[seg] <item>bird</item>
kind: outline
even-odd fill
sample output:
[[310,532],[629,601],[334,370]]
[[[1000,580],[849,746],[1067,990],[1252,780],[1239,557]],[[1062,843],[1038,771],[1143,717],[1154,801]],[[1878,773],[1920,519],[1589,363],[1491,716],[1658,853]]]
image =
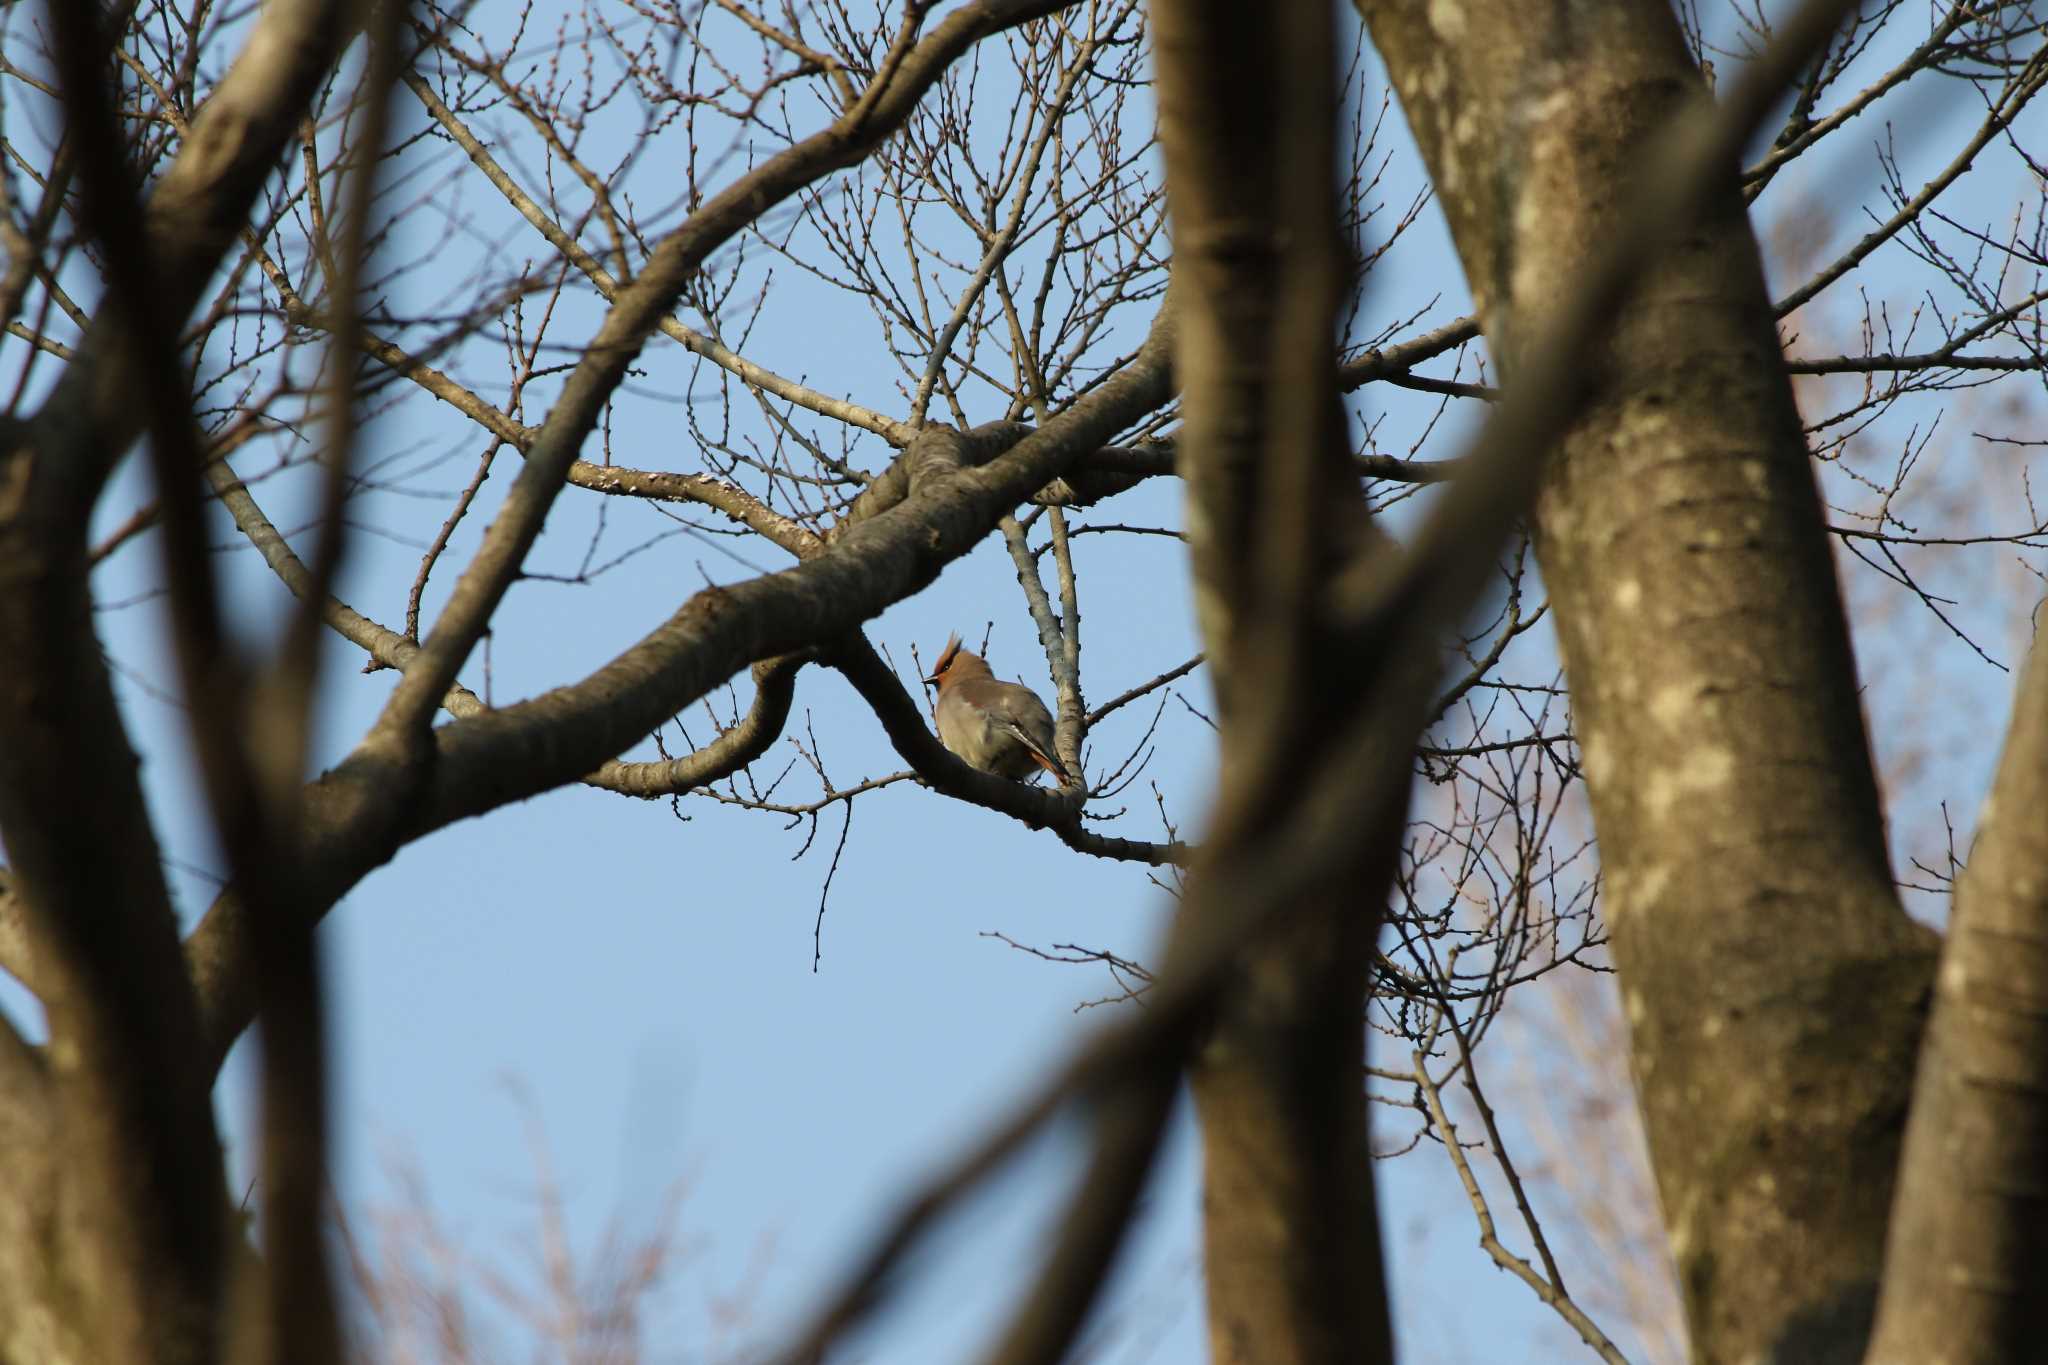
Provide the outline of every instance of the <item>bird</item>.
[[1054,752],[1054,723],[1045,703],[1022,684],[997,680],[984,659],[962,649],[958,634],[952,635],[925,682],[939,689],[933,714],[943,746],[977,769],[1022,781],[1040,768],[1053,774],[1063,786],[1074,782]]

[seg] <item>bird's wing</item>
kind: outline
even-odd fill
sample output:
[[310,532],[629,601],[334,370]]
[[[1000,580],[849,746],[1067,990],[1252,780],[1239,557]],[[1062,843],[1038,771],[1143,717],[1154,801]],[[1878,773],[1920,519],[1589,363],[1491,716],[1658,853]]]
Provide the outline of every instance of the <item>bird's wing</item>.
[[1009,684],[998,701],[992,718],[1008,733],[1018,739],[1033,760],[1064,783],[1072,780],[1053,750],[1053,729],[1051,716],[1038,696],[1019,684]]

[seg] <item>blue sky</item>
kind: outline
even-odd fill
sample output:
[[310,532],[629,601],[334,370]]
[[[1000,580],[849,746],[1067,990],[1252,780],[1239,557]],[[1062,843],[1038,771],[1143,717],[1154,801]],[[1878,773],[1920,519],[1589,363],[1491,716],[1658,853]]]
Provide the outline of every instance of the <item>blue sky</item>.
[[[821,922],[818,914],[844,808],[824,814],[814,842],[776,816],[705,801],[637,802],[579,788],[558,792],[434,834],[361,882],[322,930],[335,1031],[336,1187],[371,1246],[394,1233],[378,1212],[407,1203],[410,1170],[476,1286],[486,1266],[527,1285],[541,1244],[534,1137],[540,1133],[576,1246],[594,1258],[608,1224],[644,1230],[665,1191],[678,1187],[681,1256],[647,1323],[648,1361],[725,1360],[779,1340],[918,1182],[1002,1113],[1006,1101],[1120,1007],[1076,1008],[1115,989],[1100,966],[1053,966],[987,935],[1150,956],[1170,906],[1142,869],[1075,856],[1046,835],[904,783],[859,798]],[[1405,1361],[1574,1359],[1573,1337],[1524,1288],[1488,1264],[1447,1161],[1428,1148],[1376,1165]],[[837,1358],[878,1361],[961,1360],[1001,1321],[1071,1180],[1078,1133],[1062,1126],[950,1220],[913,1260],[901,1296]],[[588,585],[523,582],[498,618],[488,658],[490,694],[502,700],[572,681],[640,636],[699,585],[750,573],[710,537],[675,535]],[[1196,1147],[1184,1105],[1097,1334],[1101,1362],[1190,1361],[1201,1356]],[[1079,536],[1085,680],[1096,703],[1196,651],[1180,546],[1162,537]],[[101,615],[181,907],[195,917],[217,886],[153,600]],[[453,457],[355,508],[358,536],[341,596],[369,615],[395,625],[424,539],[467,472],[477,444],[418,399],[365,427],[366,450]],[[1892,662],[1872,690],[1872,712],[1902,717],[1877,740],[1915,728],[1927,689],[1980,700],[1898,794],[1917,812],[1927,791],[1980,792],[2009,682],[1951,648],[1925,649],[1917,617],[1858,648]],[[868,316],[833,292],[785,268],[769,280],[747,355],[892,414],[902,409]],[[1009,559],[995,538],[867,628],[900,661],[994,622],[991,663],[1051,694]],[[1158,837],[1155,783],[1172,818],[1197,832],[1214,761],[1210,731],[1179,703],[1167,704],[1119,831]],[[545,255],[546,247],[473,182],[453,204],[478,230],[441,247],[400,237],[386,251],[426,261],[392,286],[401,308],[431,306],[478,257]],[[675,345],[657,340],[611,426],[614,458],[644,468],[693,468],[676,403],[695,364]],[[876,722],[835,674],[803,673],[788,736],[817,747],[839,785],[900,769]],[[1370,312],[1448,322],[1467,306],[1461,278],[1432,208],[1376,274]],[[674,527],[650,507],[612,507],[568,489],[528,567],[572,575],[601,532],[599,561]],[[392,683],[331,646],[320,763],[336,761],[365,727]],[[246,636],[262,639],[286,598],[222,523],[223,562]],[[1766,199],[1764,229],[1869,160],[1870,139],[1851,133],[1830,162]],[[1162,480],[1077,515],[1077,523],[1176,524],[1178,488]],[[103,604],[144,597],[156,579],[152,547],[134,544],[94,576]],[[1432,406],[1415,395],[1371,389],[1360,411],[1387,411],[1390,432],[1420,430]],[[252,1103],[246,1042],[218,1092],[224,1125],[243,1132]],[[1096,734],[1092,769],[1136,743],[1151,711],[1134,706]],[[1382,196],[1396,213],[1419,182],[1397,117],[1388,130],[1399,151]],[[516,1358],[522,1330],[478,1288],[478,1322]],[[116,525],[148,491],[133,460],[101,512]],[[1501,1058],[1533,1073],[1562,1063],[1537,1038]],[[1440,425],[1427,453],[1451,454],[1463,416]],[[458,564],[485,522],[474,513],[451,547]],[[782,557],[757,541],[737,547],[752,563],[776,568]],[[582,306],[556,340],[586,337],[594,311]],[[1859,230],[1850,215],[1821,216],[1830,241]],[[785,741],[756,767],[771,775],[796,757]],[[1199,673],[1181,686],[1194,708],[1212,710]],[[2011,200],[2008,185],[1992,184],[1982,211]],[[886,456],[873,441],[856,449],[873,468]],[[485,501],[511,477],[503,455]],[[484,690],[482,656],[463,680]]]

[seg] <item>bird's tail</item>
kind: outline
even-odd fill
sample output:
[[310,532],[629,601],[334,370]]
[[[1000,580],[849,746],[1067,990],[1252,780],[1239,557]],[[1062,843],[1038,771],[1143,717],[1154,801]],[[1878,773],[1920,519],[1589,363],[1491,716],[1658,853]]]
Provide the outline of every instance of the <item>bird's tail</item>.
[[1077,785],[1073,777],[1056,756],[1038,742],[1021,727],[1012,722],[1004,726],[1024,747],[1030,757],[1042,768],[1053,775],[1063,787]]

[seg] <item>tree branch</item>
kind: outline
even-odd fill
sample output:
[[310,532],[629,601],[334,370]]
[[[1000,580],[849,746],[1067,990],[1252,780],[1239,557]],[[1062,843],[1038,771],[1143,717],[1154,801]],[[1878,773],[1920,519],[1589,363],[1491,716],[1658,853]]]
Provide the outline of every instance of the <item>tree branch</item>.
[[408,669],[365,744],[387,764],[412,765],[428,743],[427,723],[518,571],[581,446],[633,359],[710,253],[777,203],[826,174],[858,162],[906,119],[923,95],[961,54],[983,37],[1063,8],[1066,0],[978,0],[950,13],[933,32],[880,73],[860,102],[825,129],[773,157],[709,200],[658,245],[641,274],[619,298],[564,385],[499,513],[454,589],[417,662]]
[[[839,640],[851,626],[927,585],[945,565],[974,546],[999,517],[1171,393],[1171,320],[1164,309],[1133,364],[987,464],[966,470],[944,459],[898,461],[917,468],[908,497],[837,534],[826,551],[787,570],[694,595],[663,625],[581,683],[432,731],[433,757],[416,800],[403,799],[413,779],[368,745],[308,789],[311,842],[303,856],[309,914],[321,915],[350,885],[412,838],[589,774],[753,660],[801,651]],[[213,906],[185,945],[213,1042],[230,1039],[247,1025],[250,960],[246,911],[231,897]],[[985,774],[973,774],[1043,802],[1050,797]],[[1089,848],[1099,837],[1069,830],[1061,836]]]
[[1934,1005],[1921,1054],[1892,1213],[1870,1365],[1913,1365],[1936,1358],[1957,1365],[1990,1365],[2023,1358],[2048,1334],[2048,1305],[2039,1291],[2038,1268],[2048,1263],[2048,970],[2048,631],[2038,631],[2016,693],[2004,748],[1967,866],[1956,879],[1953,917],[1936,976]]
[[[256,195],[290,141],[311,98],[330,72],[351,32],[356,7],[338,0],[277,0],[262,9],[239,56],[205,101],[180,152],[150,194],[142,226],[156,270],[157,306],[165,317],[181,318],[189,312],[246,223]],[[58,482],[65,516],[81,516],[145,422],[146,410],[132,401],[143,359],[119,312],[100,312],[71,363],[34,421],[34,442]]]

